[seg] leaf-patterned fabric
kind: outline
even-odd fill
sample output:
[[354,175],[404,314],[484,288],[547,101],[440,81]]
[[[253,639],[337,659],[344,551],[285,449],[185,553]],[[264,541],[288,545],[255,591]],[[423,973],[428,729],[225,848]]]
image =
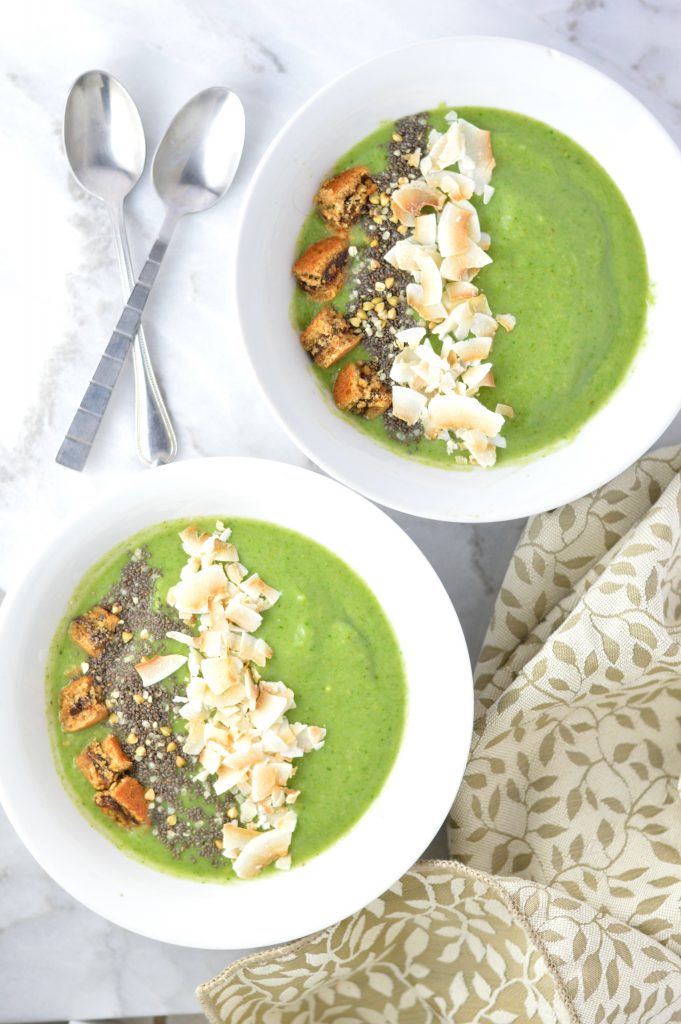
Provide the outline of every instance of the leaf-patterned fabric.
[[476,719],[470,761],[448,824],[452,862],[423,862],[362,912],[313,937],[241,960],[198,991],[206,1013],[212,1022],[268,1024],[427,1024],[452,1021],[458,1024],[564,1024],[670,1024],[681,1019],[681,803],[677,789],[681,757],[681,448],[648,455],[614,482],[576,502],[528,522],[501,589],[476,672]]
[[458,864],[441,862],[422,862],[360,913],[309,939],[244,959],[197,991],[209,1021],[250,1024],[411,1024],[431,1022],[484,1022],[488,1024],[576,1024],[554,970],[528,925],[521,922],[511,900],[490,880]]
[[509,567],[479,659],[475,677],[477,712],[471,756],[449,823],[450,851],[460,861],[504,878],[499,883],[516,898],[550,952],[581,1021],[642,1023],[681,1020],[681,805],[677,788],[681,763],[681,450],[676,448],[649,455],[615,481],[583,499],[530,521]]

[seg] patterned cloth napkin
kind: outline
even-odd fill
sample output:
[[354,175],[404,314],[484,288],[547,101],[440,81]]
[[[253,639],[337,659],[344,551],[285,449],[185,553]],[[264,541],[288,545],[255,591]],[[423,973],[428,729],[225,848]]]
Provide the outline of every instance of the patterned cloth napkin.
[[198,990],[209,1020],[271,1024],[426,1024],[430,1022],[652,1024],[681,1021],[681,806],[677,791],[681,761],[681,448],[649,455],[616,480],[585,498],[529,521],[507,572],[476,670],[476,720],[470,761],[448,825],[452,862],[422,862],[363,911],[313,937],[244,959]]

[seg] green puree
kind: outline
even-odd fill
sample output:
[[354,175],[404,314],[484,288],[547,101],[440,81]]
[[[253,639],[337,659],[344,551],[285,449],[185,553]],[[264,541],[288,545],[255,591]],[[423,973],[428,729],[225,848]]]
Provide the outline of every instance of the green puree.
[[[514,407],[516,418],[503,426],[509,447],[498,452],[499,463],[524,457],[571,437],[607,400],[625,376],[643,336],[648,290],[646,257],[639,231],[626,201],[606,172],[587,152],[563,134],[538,121],[511,112],[488,108],[456,107],[458,114],[480,127],[491,130],[496,164],[492,180],[496,191],[487,207],[475,196],[483,231],[491,233],[493,262],[475,277],[475,284],[486,293],[493,313],[514,313],[518,324],[510,334],[498,329],[491,356],[497,388],[482,390],[478,397],[491,409],[501,402]],[[385,435],[382,419],[371,422],[354,416],[351,421],[396,452],[443,466],[453,464],[443,442],[423,442],[409,449]],[[392,121],[362,141],[338,161],[337,170],[363,162],[375,173],[385,168],[385,148],[395,127]],[[297,289],[291,309],[295,326],[301,330],[319,308]],[[317,212],[306,219],[298,243],[300,251],[326,232]],[[326,386],[331,388],[338,366],[317,373]],[[445,107],[430,113],[432,124],[443,131]],[[363,357],[361,347],[349,355],[345,361]],[[347,291],[336,302],[342,310],[347,302]]]
[[[396,756],[401,737],[406,705],[406,686],[400,651],[392,629],[372,592],[346,564],[322,546],[297,533],[265,522],[216,516],[199,522],[200,527],[212,531],[217,517],[230,524],[241,562],[283,593],[279,600],[265,615],[260,631],[275,653],[261,674],[268,680],[283,680],[295,693],[296,705],[288,719],[327,727],[326,746],[299,759],[295,787],[302,791],[295,806],[299,818],[291,849],[294,866],[308,860],[348,831],[379,793]],[[112,731],[107,723],[73,734],[62,733],[58,719],[58,695],[70,667],[84,659],[84,653],[68,638],[68,622],[102,600],[116,581],[131,551],[142,544],[148,545],[151,563],[163,571],[155,592],[161,602],[186,561],[177,534],[188,522],[166,522],[135,536],[103,558],[78,585],[53,642],[47,673],[47,708],[55,758],[67,788],[86,817],[122,849],[159,868],[206,881],[225,881],[234,877],[228,860],[218,869],[188,850],[178,861],[149,829],[126,831],[113,824],[92,805],[93,791],[74,764],[74,759],[87,743]],[[161,648],[167,653],[184,653],[187,649],[166,639]],[[167,684],[180,694],[184,690],[182,670]],[[215,798],[219,808],[225,798]]]

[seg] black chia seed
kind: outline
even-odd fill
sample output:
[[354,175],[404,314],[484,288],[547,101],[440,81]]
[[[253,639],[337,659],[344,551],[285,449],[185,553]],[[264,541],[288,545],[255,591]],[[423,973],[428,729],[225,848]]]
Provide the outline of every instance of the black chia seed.
[[[355,262],[350,301],[347,312],[348,318],[355,318],[364,311],[367,317],[360,322],[364,347],[382,379],[389,382],[391,365],[400,349],[394,336],[400,331],[417,325],[414,316],[406,301],[406,286],[413,280],[408,273],[393,269],[384,259],[386,252],[406,236],[399,230],[400,224],[391,222],[391,207],[369,204],[357,223],[370,242],[359,251]],[[395,122],[393,134],[401,136],[399,140],[391,139],[387,144],[388,163],[385,170],[374,177],[379,190],[377,194],[391,195],[400,185],[420,177],[418,162],[413,167],[408,158],[419,151],[422,156],[425,152],[430,125],[426,112],[405,117]],[[421,438],[423,431],[420,423],[410,427],[389,412],[384,415],[385,432],[401,443],[413,444]],[[381,319],[373,310],[364,310],[364,303],[378,299],[386,301],[386,308],[396,310],[393,320]],[[383,216],[383,223],[375,223],[374,216]],[[384,287],[387,278],[393,282]]]
[[183,855],[193,863],[202,857],[216,865],[224,866],[225,862],[217,846],[231,801],[227,796],[216,797],[207,782],[199,782],[194,777],[200,766],[196,757],[182,752],[186,723],[177,713],[178,704],[173,702],[173,696],[183,693],[183,683],[173,678],[145,688],[134,667],[136,663],[157,653],[167,645],[166,634],[169,630],[182,630],[182,623],[159,610],[156,599],[156,582],[162,573],[149,563],[149,551],[142,547],[131,553],[117,583],[101,602],[108,608],[119,604],[121,622],[100,658],[91,660],[90,671],[103,688],[105,701],[111,712],[109,725],[134,765],[130,772],[147,790],[153,790],[154,796],[148,803],[153,834],[177,857]]

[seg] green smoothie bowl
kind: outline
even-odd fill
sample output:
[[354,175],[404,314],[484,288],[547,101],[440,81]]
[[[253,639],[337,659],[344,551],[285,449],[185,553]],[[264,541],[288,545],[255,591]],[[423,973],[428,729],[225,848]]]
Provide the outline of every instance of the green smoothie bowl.
[[[564,54],[517,40],[461,37],[428,41],[378,58],[348,73],[313,97],[280,133],[261,162],[244,209],[237,266],[237,291],[243,335],[257,377],[276,415],[300,447],[326,471],[383,504],[432,519],[487,521],[525,516],[569,501],[608,480],[641,454],[664,430],[681,406],[675,375],[681,370],[681,354],[674,342],[674,249],[681,226],[681,198],[652,180],[675,181],[681,171],[681,155],[662,128],[636,100],[601,73]],[[644,176],[632,149],[633,138],[651,173]]]
[[470,666],[458,619],[438,578],[414,544],[378,509],[342,486],[304,470],[258,459],[204,459],[157,469],[82,515],[49,544],[2,607],[0,641],[8,662],[2,704],[9,736],[0,753],[0,797],[14,828],[46,871],[73,896],[113,922],[156,939],[205,948],[248,947],[286,940],[314,931],[353,912],[379,894],[415,861],[441,825],[459,785],[470,741],[472,706]]

